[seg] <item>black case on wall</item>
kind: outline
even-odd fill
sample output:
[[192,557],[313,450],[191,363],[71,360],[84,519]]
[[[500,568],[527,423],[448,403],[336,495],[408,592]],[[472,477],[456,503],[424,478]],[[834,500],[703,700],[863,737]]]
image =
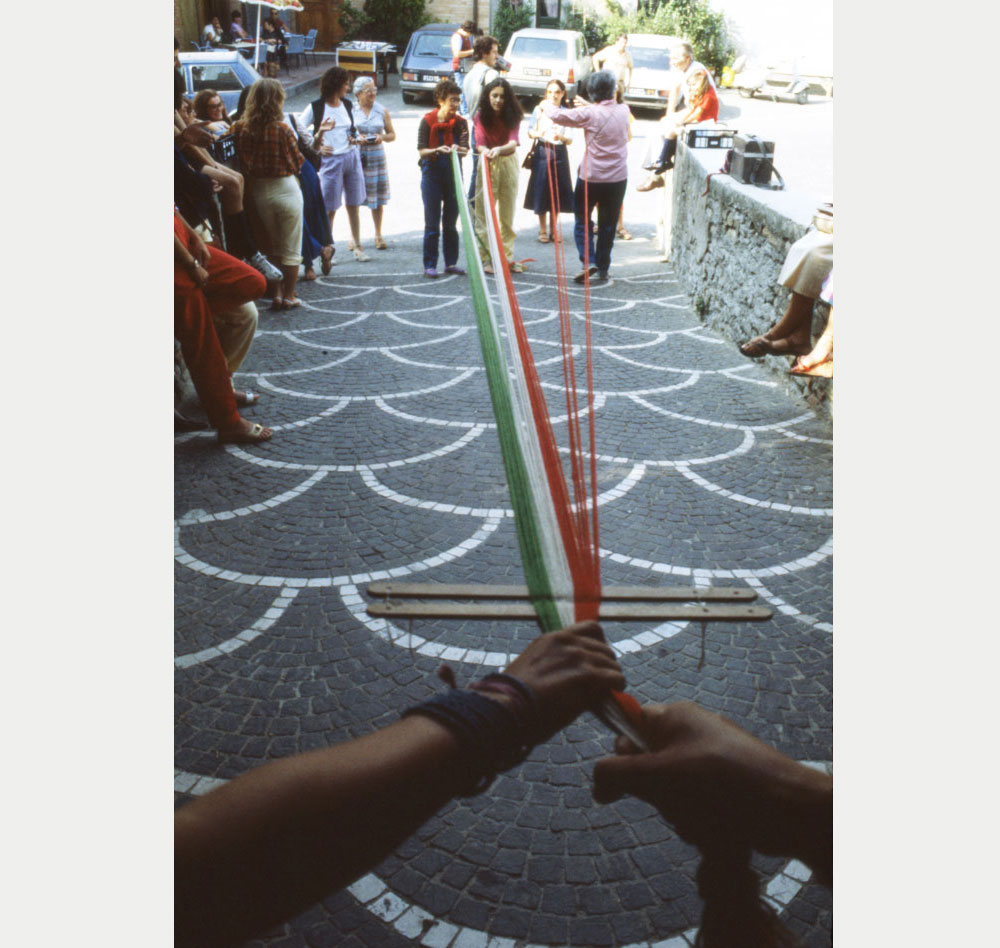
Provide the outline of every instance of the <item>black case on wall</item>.
[[769,185],[773,174],[774,142],[764,141],[756,136],[737,134],[734,139],[730,170],[731,176],[745,184]]

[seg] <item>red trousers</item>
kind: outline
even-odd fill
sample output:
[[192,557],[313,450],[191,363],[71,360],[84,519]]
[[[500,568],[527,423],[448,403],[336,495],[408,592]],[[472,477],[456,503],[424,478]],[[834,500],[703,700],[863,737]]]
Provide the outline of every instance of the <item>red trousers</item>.
[[[260,273],[241,261],[209,246],[208,283],[204,290],[198,287],[190,275],[175,263],[174,276],[175,314],[174,334],[180,343],[183,355],[200,400],[213,427],[220,430],[230,430],[240,425],[240,419],[225,358],[212,319],[212,314],[260,298],[266,292],[266,280]],[[175,233],[190,251],[190,236],[175,211]]]

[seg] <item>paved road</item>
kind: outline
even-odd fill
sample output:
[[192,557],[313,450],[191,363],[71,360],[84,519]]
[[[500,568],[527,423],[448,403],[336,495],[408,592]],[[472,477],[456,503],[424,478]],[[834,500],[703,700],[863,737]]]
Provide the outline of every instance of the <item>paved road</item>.
[[[520,582],[519,557],[465,279],[423,280],[412,186],[406,184],[413,136],[407,128],[393,161],[390,249],[364,264],[342,259],[330,277],[302,287],[303,308],[292,315],[261,312],[260,333],[237,381],[263,394],[248,416],[276,427],[266,447],[221,449],[205,434],[176,437],[176,778],[178,803],[271,759],[365,734],[439,689],[433,672],[444,657],[464,682],[504,663],[536,634],[529,624],[424,622],[402,629],[366,617],[366,584],[384,575],[443,582]],[[793,395],[701,323],[667,265],[656,263],[646,242],[616,244],[610,282],[593,290],[603,577],[607,584],[717,584],[750,586],[776,613],[768,623],[700,626],[685,623],[607,624],[633,693],[644,701],[692,699],[730,716],[795,758],[828,767],[832,754],[832,431]],[[613,742],[597,721],[585,715],[476,798],[452,803],[369,875],[253,944],[273,946],[407,946],[635,945],[679,948],[692,943],[700,907],[693,880],[697,857],[646,804],[630,799],[599,808],[590,799],[590,770]],[[537,258],[516,284],[554,418],[561,415],[553,248],[522,238],[517,253]],[[807,946],[831,944],[831,898],[796,861],[757,859],[766,893]],[[395,110],[402,130],[423,110]]]

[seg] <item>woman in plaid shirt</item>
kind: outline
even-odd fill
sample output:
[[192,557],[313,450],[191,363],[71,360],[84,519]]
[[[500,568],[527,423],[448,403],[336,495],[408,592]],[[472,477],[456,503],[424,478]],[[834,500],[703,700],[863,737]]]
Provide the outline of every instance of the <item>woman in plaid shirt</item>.
[[247,99],[245,116],[233,126],[236,150],[246,182],[252,221],[257,225],[259,243],[267,250],[268,256],[282,269],[283,279],[275,294],[272,309],[290,309],[300,305],[295,290],[300,265],[303,218],[303,200],[296,176],[304,160],[298,148],[295,133],[283,122],[284,89],[276,79],[261,79],[252,86]]

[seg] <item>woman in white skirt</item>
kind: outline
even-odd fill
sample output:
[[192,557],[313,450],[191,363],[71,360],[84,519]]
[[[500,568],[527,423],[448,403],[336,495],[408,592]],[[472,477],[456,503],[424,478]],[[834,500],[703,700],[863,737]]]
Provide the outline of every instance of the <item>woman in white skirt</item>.
[[235,147],[246,180],[252,223],[256,224],[258,239],[271,260],[281,268],[283,278],[275,293],[272,309],[290,309],[300,305],[295,291],[302,254],[303,198],[296,176],[304,160],[298,148],[295,133],[283,122],[284,91],[280,81],[262,78],[252,86],[247,99],[245,116],[234,124]]

